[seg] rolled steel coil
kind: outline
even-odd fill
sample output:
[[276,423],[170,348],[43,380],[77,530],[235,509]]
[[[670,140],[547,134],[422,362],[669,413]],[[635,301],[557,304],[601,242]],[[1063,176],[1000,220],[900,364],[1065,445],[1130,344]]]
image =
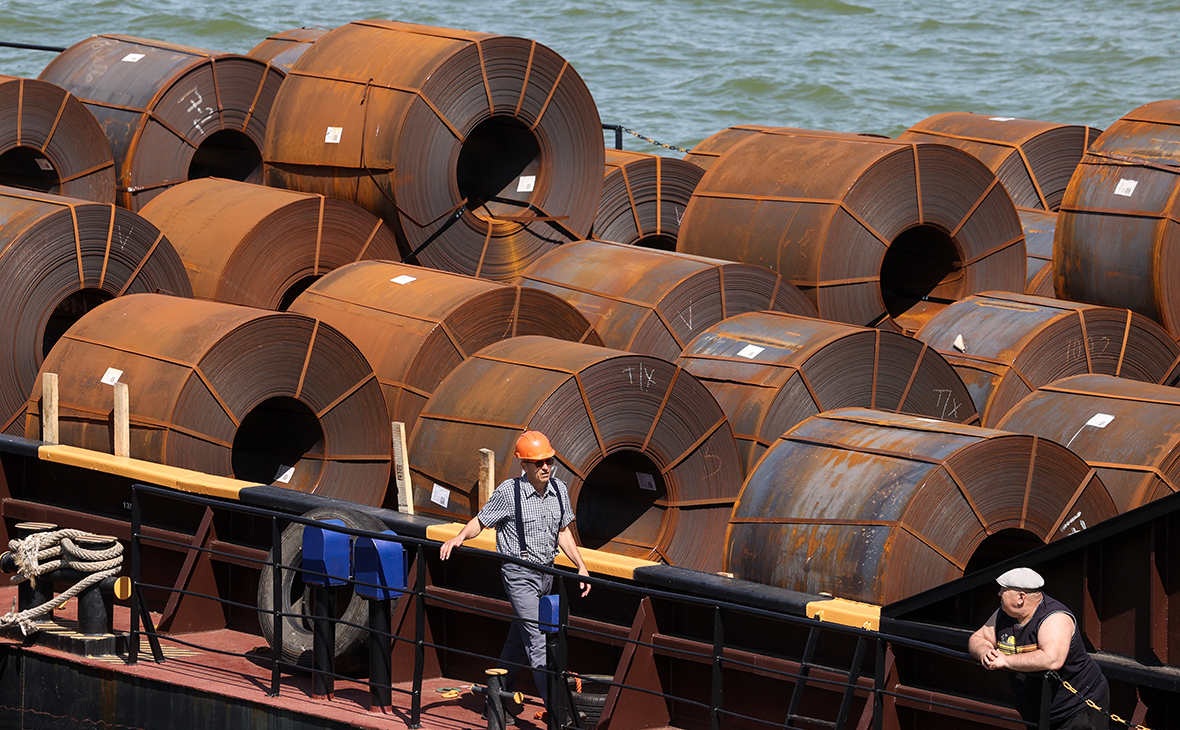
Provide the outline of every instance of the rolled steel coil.
[[289,72],[293,65],[310,47],[316,41],[331,29],[318,27],[309,28],[304,27],[285,31],[271,35],[251,49],[246,55],[268,63],[285,73]]
[[1053,256],[1053,243],[1058,213],[1023,209],[1017,209],[1025,236],[1027,272],[1026,279],[1025,294],[1051,298],[1055,297],[1052,260]]
[[[41,371],[58,373],[61,443],[110,453],[111,447],[112,387],[114,381],[128,384],[132,457],[212,474],[278,486],[369,505],[381,505],[390,475],[390,434],[379,384],[361,353],[337,330],[306,316],[145,293],[119,298],[96,308],[76,323],[46,358]],[[33,388],[26,434],[38,434],[40,382]]]
[[0,320],[0,329],[9,344],[0,351],[0,433],[23,435],[25,406],[41,363],[61,335],[86,312],[105,301],[127,294],[163,291],[187,298],[193,294],[181,260],[163,234],[147,221],[110,203],[105,204],[0,186]]
[[861,407],[926,416],[964,423],[979,421],[971,397],[958,375],[940,354],[913,338],[891,332],[773,312],[751,312],[727,318],[700,333],[685,349],[677,363],[708,387],[731,421],[747,475],[773,441],[803,420],[818,413],[842,407]]
[[619,150],[607,149],[602,195],[593,226],[593,237],[597,239],[670,251],[674,251],[683,212],[704,171],[692,163],[656,155]]
[[815,309],[797,289],[773,271],[762,267],[600,241],[584,241],[561,246],[531,264],[516,281],[519,285],[554,293],[577,307],[589,320],[608,347],[673,360],[699,332],[726,318],[748,311],[773,310],[814,317]]
[[941,353],[953,365],[968,388],[985,427],[995,427],[1017,402],[1043,385],[1067,376],[1089,373],[1105,374],[1135,380],[1172,385],[1180,379],[1180,347],[1154,322],[1128,310],[1015,294],[992,292],[969,297],[946,308],[929,321],[915,336]]
[[118,35],[95,35],[68,48],[47,65],[38,78],[60,85],[81,99],[105,130],[116,164],[117,204],[135,211],[166,188],[189,179],[212,176],[255,182],[262,181],[261,151],[274,98],[283,79],[282,72],[255,58]]
[[771,131],[776,127],[762,125],[735,125],[711,135],[694,146],[684,157],[684,161],[694,164],[706,171],[726,152],[733,147],[753,135]]
[[1174,388],[1104,375],[1078,375],[1043,385],[1015,406],[998,424],[999,429],[1051,439],[1066,445],[1098,472],[1120,512],[1125,512],[1180,490],[1180,391]]
[[400,259],[397,244],[392,233],[375,214],[346,201],[217,178],[206,178],[180,183],[157,195],[139,213],[165,233],[184,262],[196,298],[282,311],[315,279],[346,264],[363,259]]
[[1151,102],[1125,115],[1098,138],[1086,154],[1070,182],[1057,222],[1054,253],[1055,289],[1061,298],[1127,308],[1157,321],[1175,338],[1180,339],[1180,236],[1176,222],[1180,213],[1177,192],[1180,184],[1180,100]]
[[525,39],[370,19],[339,27],[316,41],[291,69],[278,96],[264,154],[267,184],[353,200],[382,217],[397,235],[407,260],[435,268],[505,281],[517,275],[526,264],[560,243],[587,237],[600,199],[604,165],[601,123],[589,90],[567,61],[543,45]]
[[456,274],[389,262],[366,261],[344,266],[317,281],[293,302],[290,311],[312,316],[336,328],[360,348],[373,367],[385,395],[390,420],[403,422],[410,433],[424,405],[443,379],[469,357],[486,346],[513,336],[539,335],[595,345],[603,343],[586,318],[570,304],[549,293]]
[[727,532],[726,570],[743,579],[811,593],[822,592],[876,604],[888,604],[935,587],[1038,544],[1047,543],[1117,514],[1114,502],[1094,470],[1067,448],[1044,438],[865,409],[841,409],[811,417],[776,440],[744,484]]
[[115,179],[114,160],[104,132],[93,115],[77,98],[57,85],[42,81],[0,75],[0,185],[12,186],[102,203],[113,203],[115,198]]
[[859,135],[782,128],[751,132],[717,159],[702,178],[685,212],[677,251],[756,264],[776,270],[807,295],[825,320],[914,331],[940,307],[980,290],[1023,291],[1026,271],[1024,238],[1014,206],[995,175],[971,155],[946,145],[905,142]]
[[1090,127],[962,112],[949,112],[932,116],[916,124],[899,136],[899,140],[919,142],[935,142],[956,147],[976,157],[995,173],[1017,207],[1053,211],[1059,209],[1071,176],[1090,144],[1100,136],[1101,131]]
[[545,432],[556,451],[555,475],[567,483],[576,515],[575,530],[585,546],[705,571],[720,570],[725,526],[742,479],[737,448],[726,416],[704,386],[675,365],[656,358],[541,337],[518,337],[488,346],[463,363],[440,384],[419,416],[410,447],[415,501],[419,512],[464,520],[478,510],[478,447],[495,451],[497,480],[521,474],[512,446],[524,429]]

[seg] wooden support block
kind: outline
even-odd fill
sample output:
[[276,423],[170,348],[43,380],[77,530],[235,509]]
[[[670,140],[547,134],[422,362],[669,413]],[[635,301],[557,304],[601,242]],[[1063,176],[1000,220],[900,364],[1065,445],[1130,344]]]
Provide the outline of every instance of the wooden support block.
[[48,444],[59,444],[59,407],[58,374],[46,372],[42,377],[42,396],[41,411],[42,441]]
[[118,457],[130,457],[129,420],[129,391],[127,383],[118,382],[114,384],[114,455]]
[[398,511],[410,515],[415,514],[408,458],[408,451],[404,422],[392,422],[392,435],[395,479],[396,483],[398,504]]
[[480,453],[479,486],[479,507],[482,508],[490,498],[495,488],[495,454],[491,449],[481,448]]

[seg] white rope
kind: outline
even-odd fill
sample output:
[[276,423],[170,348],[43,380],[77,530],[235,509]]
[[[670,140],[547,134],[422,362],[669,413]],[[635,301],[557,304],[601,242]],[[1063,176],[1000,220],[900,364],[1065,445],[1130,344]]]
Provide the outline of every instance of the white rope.
[[37,577],[61,568],[68,568],[88,574],[77,583],[44,604],[20,612],[16,611],[15,600],[12,610],[0,618],[0,628],[18,624],[25,636],[41,629],[35,620],[51,612],[71,598],[101,580],[118,574],[122,564],[123,545],[116,541],[112,547],[102,550],[90,550],[76,545],[74,538],[96,536],[81,530],[64,529],[55,531],[34,533],[23,540],[11,540],[8,545],[19,572],[10,579],[13,584],[28,580],[32,586],[36,586]]

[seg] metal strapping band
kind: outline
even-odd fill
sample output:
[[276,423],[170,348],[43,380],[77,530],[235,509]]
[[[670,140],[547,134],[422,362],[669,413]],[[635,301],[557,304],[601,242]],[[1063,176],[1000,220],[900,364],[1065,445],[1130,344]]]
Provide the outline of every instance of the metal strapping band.
[[579,374],[573,373],[575,383],[577,386],[581,397],[601,454],[605,457],[607,453],[605,442],[602,436],[592,409],[587,392],[581,379]]
[[1083,309],[1079,309],[1075,310],[1077,315],[1081,331],[1082,341],[1082,348],[1085,353],[1088,373],[1094,373],[1093,365],[1090,350],[1090,343],[1087,331]]
[[1031,497],[1032,484],[1039,439],[1036,435],[1033,435],[1033,442],[1031,452],[1021,513],[1020,524],[1020,529],[1025,529],[1027,521],[1027,512]]
[[117,297],[125,294],[138,276],[144,266],[155,252],[157,248],[164,239],[164,235],[161,231],[155,240],[126,281],[123,286],[116,295]]
[[105,169],[114,167],[114,162],[112,160],[75,173],[71,175],[59,178],[59,183],[65,183],[80,179]]
[[115,205],[110,203],[110,220],[105,245],[103,263],[97,287],[98,289],[102,289],[105,283],[105,276],[107,271],[115,221],[116,209]]
[[964,267],[970,266],[986,258],[1001,252],[1019,242],[1024,240],[1023,231],[1020,235],[989,250],[975,256],[963,262],[961,266]]
[[525,97],[529,82],[537,44],[535,40],[531,41],[530,50],[523,79],[520,93],[517,104],[513,113],[513,118],[518,118]]
[[646,452],[651,439],[662,417],[665,408],[675,387],[682,368],[677,367],[674,371],[670,382],[665,389],[665,393],[658,408],[656,413],[653,418],[640,450],[642,452]]
[[716,498],[708,498],[685,500],[658,500],[652,503],[657,506],[682,509],[689,509],[699,507],[731,507],[736,503],[737,497],[720,497]]
[[644,309],[652,309],[654,305],[650,303],[631,299],[617,295],[595,291],[584,287],[576,286],[570,283],[556,281],[529,274],[522,275],[522,279],[584,294],[638,307]]
[[318,194],[319,200],[317,225],[313,271],[313,275],[318,277],[319,273],[323,227],[326,197]]
[[[47,149],[53,138],[66,108],[70,95],[67,93],[63,95],[62,102],[57,112],[53,123],[40,150],[43,154]],[[23,100],[23,78],[21,94]],[[21,135],[18,130],[18,137]]]
[[338,405],[343,402],[364,386],[370,381],[376,379],[375,374],[371,373],[359,381],[341,394],[316,414],[316,419],[322,419],[333,409]]
[[1116,400],[1132,402],[1157,404],[1171,406],[1180,406],[1180,401],[1150,398],[1113,393],[1097,393],[1049,384],[1040,387],[1041,391],[1087,396],[1107,400]]
[[727,424],[729,419],[723,414],[720,419],[681,454],[671,461],[667,466],[662,469],[660,473],[665,476],[675,469],[683,461],[709,440],[720,427]]
[[550,91],[541,109],[533,123],[530,127],[530,131],[534,130],[539,126],[544,115],[563,78],[564,74],[569,67],[568,61],[563,61],[562,67],[558,74],[553,86]]
[[1119,356],[1118,364],[1116,368],[1115,376],[1118,377],[1121,373],[1121,369],[1124,363],[1125,354],[1128,342],[1132,320],[1132,310],[1127,310],[1126,322],[1123,335],[1123,340]]
[[[897,407],[899,411],[903,409],[909,393],[919,371],[922,362],[926,353],[931,348],[925,343],[923,343],[920,352],[913,369],[901,396]],[[874,388],[876,380],[876,373],[874,370]]]
[[383,222],[379,217],[363,245],[359,251],[354,261],[355,262],[362,260],[370,245],[383,225]]
[[[1019,143],[1007,142],[998,140],[952,134],[947,132],[917,128],[912,128],[911,130],[925,135],[998,146],[1015,150],[1020,157],[1030,180],[1044,209],[1051,210],[1039,185],[1031,164],[1024,151],[1022,145],[1039,135],[1034,135],[1023,140]],[[1089,133],[1089,128],[1085,127],[1087,137]]]
[[[998,178],[993,175],[991,184],[987,188],[975,202],[961,220],[954,230],[949,233],[952,238],[956,237],[966,223],[974,214],[999,183]],[[1021,236],[1023,239],[1023,231]]]
[[320,319],[313,319],[313,327],[308,344],[306,349],[304,362],[303,362],[295,393],[294,398],[298,400],[302,393],[302,389],[313,352],[320,323]]
[[482,47],[481,39],[477,39],[473,42],[476,48],[479,61],[482,79],[485,87],[485,91],[488,104],[488,110],[489,117],[495,114],[494,104],[487,75],[485,59]]
[[[545,371],[554,372],[576,377],[579,371],[561,367],[522,362],[489,355],[478,352],[471,356],[474,359],[478,359],[541,370]],[[601,360],[597,362],[602,362],[605,360]]]
[[1051,528],[1046,535],[1046,540],[1051,539],[1051,536],[1057,532],[1061,525],[1080,497],[1096,476],[1097,472],[1094,468],[1091,468],[1081,482],[1079,486],[1072,496]]
[[[802,436],[786,433],[779,440],[855,453],[859,453],[922,463],[938,466],[944,465],[943,460],[915,453],[846,444],[822,438]],[[864,424],[868,425],[879,425],[877,424]]]
[[940,462],[941,467],[954,483],[960,494],[968,504],[981,527],[986,533],[990,533],[990,526],[970,494],[964,482],[947,460]]
[[422,412],[419,416],[419,420],[431,420],[490,427],[520,431],[525,430],[525,424],[491,421],[480,419],[475,419],[447,414]]

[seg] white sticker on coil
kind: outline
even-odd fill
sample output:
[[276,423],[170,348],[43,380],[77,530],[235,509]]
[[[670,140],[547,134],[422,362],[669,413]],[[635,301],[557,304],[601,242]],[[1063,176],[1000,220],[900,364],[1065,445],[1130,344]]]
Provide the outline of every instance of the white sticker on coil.
[[101,378],[101,382],[108,385],[115,385],[123,373],[123,371],[112,367],[109,367]]
[[139,53],[129,53],[120,60],[126,62],[132,63],[137,62],[145,57],[145,54]]
[[49,160],[42,158],[36,158],[36,162],[39,168],[43,171],[51,171],[53,167]]
[[289,467],[285,465],[280,465],[274,481],[285,484],[290,482],[295,472],[295,467]]
[[1091,426],[1099,428],[1104,428],[1112,422],[1115,416],[1102,413],[1096,413],[1093,417],[1086,422],[1086,426]]
[[341,127],[327,127],[324,142],[330,144],[338,144],[341,140],[343,128]]
[[414,281],[416,281],[416,277],[414,277],[407,275],[401,275],[394,278],[390,279],[391,282],[401,285],[405,285]]
[[737,355],[748,359],[753,359],[765,349],[765,348],[753,345],[748,345],[738,352]]
[[431,501],[446,509],[449,504],[449,490],[436,483],[432,487]]
[[1012,121],[1017,118],[1012,117],[1008,117],[998,116],[989,118],[989,121],[1004,122]]
[[643,473],[636,473],[637,478],[640,489],[650,491],[658,491],[653,477],[651,474]]
[[1116,195],[1127,197],[1131,197],[1137,187],[1138,181],[1129,179],[1120,179],[1116,186],[1114,193]]
[[530,192],[534,190],[535,186],[535,175],[526,175],[519,178],[517,189],[517,192]]

